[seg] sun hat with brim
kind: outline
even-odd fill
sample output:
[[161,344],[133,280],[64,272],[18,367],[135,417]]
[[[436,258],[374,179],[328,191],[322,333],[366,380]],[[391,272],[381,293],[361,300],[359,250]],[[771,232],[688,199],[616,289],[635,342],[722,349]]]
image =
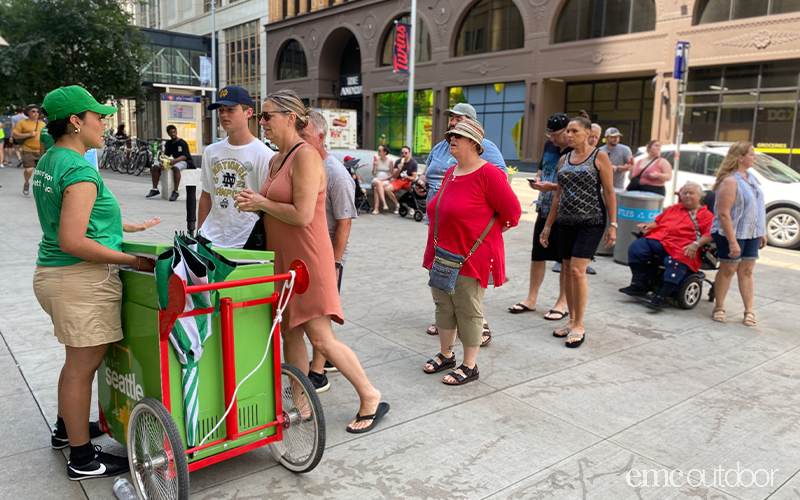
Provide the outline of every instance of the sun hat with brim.
[[479,148],[479,155],[483,154],[484,150],[482,144],[484,136],[484,130],[482,125],[476,120],[468,118],[458,123],[455,128],[445,133],[445,139],[449,141],[452,135],[458,135],[472,140],[478,144]]
[[79,86],[74,86],[61,87],[52,91],[46,95],[42,107],[50,120],[58,120],[70,117],[71,115],[78,114],[88,111],[95,112],[105,116],[116,113],[119,108],[100,104],[86,89]]
[[448,109],[443,112],[444,116],[458,115],[465,116],[473,120],[477,120],[477,116],[475,108],[471,105],[467,103],[457,103],[452,109]]

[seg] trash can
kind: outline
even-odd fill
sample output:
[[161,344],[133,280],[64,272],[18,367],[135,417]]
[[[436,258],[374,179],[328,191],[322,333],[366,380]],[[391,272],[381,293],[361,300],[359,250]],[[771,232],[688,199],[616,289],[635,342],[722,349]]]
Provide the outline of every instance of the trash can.
[[[181,404],[183,388],[181,365],[171,344],[167,353],[160,352],[158,296],[155,275],[123,266],[119,272],[123,286],[122,311],[123,339],[110,346],[99,368],[98,388],[101,428],[121,443],[126,444],[128,418],[136,402],[144,397],[156,397],[163,392],[159,358],[167,355],[170,374],[171,413],[183,440],[186,444],[184,411]],[[210,432],[225,412],[222,380],[220,317],[215,315],[211,319],[213,332],[203,346],[204,353],[199,363],[199,431],[204,434]],[[255,368],[263,355],[273,317],[271,303],[234,310],[233,319],[236,335],[236,365]],[[237,393],[240,429],[245,430],[264,424],[274,413],[275,369],[272,362],[273,343],[266,362]],[[221,255],[238,265],[224,281],[273,275],[274,252],[213,248]],[[236,302],[270,297],[274,292],[273,282],[226,289],[220,292],[220,297],[230,297]],[[125,241],[121,247],[124,252],[153,258],[171,248],[171,244],[132,242]],[[224,437],[224,424],[215,433],[212,440]],[[272,428],[264,430],[264,436],[274,433]],[[189,460],[204,458],[202,452]],[[241,379],[245,372],[235,374]]]
[[[600,242],[596,251],[595,255],[604,256],[613,256],[614,252],[614,244],[609,248],[605,248],[605,235]],[[620,188],[615,189],[616,199],[616,204],[618,208],[620,205],[620,194],[626,191]],[[608,228],[610,224],[610,220],[607,220],[604,235]]]
[[617,239],[613,254],[615,262],[626,265],[628,264],[628,250],[630,245],[636,237],[633,233],[638,232],[637,224],[651,222],[661,213],[662,209],[664,196],[654,193],[639,191],[626,191],[619,194],[618,199],[618,222]]

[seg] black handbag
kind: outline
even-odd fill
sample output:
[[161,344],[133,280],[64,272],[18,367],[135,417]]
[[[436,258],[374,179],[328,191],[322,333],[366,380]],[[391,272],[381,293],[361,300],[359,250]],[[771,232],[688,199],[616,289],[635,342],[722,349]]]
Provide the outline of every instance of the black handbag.
[[661,157],[658,157],[653,160],[638,174],[631,180],[626,189],[628,191],[636,191],[641,190],[640,178],[649,167],[653,165],[654,162],[658,161]]
[[[248,250],[266,251],[266,232],[263,219],[264,215],[264,212],[258,212],[258,220],[255,224],[243,248],[243,249]],[[301,141],[294,146],[284,158],[275,174],[276,177],[283,167],[286,161],[304,142]]]

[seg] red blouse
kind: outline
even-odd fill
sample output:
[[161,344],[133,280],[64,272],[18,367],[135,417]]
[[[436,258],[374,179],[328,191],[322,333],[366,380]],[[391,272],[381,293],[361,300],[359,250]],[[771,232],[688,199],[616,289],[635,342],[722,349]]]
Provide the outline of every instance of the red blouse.
[[[659,241],[670,256],[677,261],[686,264],[696,273],[702,264],[701,253],[697,252],[694,259],[689,259],[685,254],[684,246],[698,240],[696,229],[688,210],[680,203],[671,206],[655,218],[657,226],[647,232],[645,237]],[[710,237],[710,230],[713,222],[714,216],[705,206],[701,206],[696,213],[696,220],[701,236]]]
[[434,257],[434,226],[437,214],[436,207],[439,197],[443,196],[439,207],[438,236],[438,245],[448,251],[466,256],[485,229],[494,214],[499,214],[488,234],[472,256],[467,259],[463,265],[460,274],[478,279],[481,287],[487,288],[491,272],[496,288],[505,282],[505,259],[503,229],[517,226],[521,215],[520,202],[508,183],[506,174],[495,166],[488,162],[471,174],[452,177],[455,166],[447,170],[440,190],[428,204],[429,234],[422,267],[430,270]]

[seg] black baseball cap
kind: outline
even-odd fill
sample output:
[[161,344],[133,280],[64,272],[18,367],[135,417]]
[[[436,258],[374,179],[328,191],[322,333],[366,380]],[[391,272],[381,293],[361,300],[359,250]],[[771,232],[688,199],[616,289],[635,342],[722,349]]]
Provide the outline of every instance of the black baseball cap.
[[220,90],[216,101],[208,106],[208,110],[213,110],[221,106],[234,106],[242,104],[254,107],[256,106],[248,91],[241,87],[237,86],[227,86]]
[[570,120],[568,116],[564,113],[556,113],[551,116],[548,120],[546,130],[550,133],[560,131],[568,126]]

